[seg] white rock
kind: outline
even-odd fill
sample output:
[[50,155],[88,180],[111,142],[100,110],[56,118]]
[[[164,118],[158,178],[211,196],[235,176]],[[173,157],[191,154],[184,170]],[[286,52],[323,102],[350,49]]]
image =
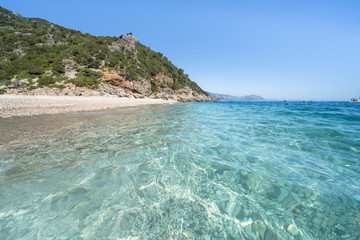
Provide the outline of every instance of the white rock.
[[296,236],[297,235],[299,231],[295,225],[294,224],[290,224],[287,228],[287,230],[292,236]]

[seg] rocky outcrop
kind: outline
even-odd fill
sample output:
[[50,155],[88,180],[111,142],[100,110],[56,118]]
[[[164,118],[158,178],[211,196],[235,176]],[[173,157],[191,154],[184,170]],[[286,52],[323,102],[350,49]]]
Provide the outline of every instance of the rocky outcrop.
[[[158,74],[154,77],[157,81],[157,84],[155,84],[159,92],[152,92],[152,85],[148,80],[144,79],[137,81],[126,81],[118,72],[114,71],[110,71],[106,70],[101,72],[104,74],[101,80],[116,86],[117,87],[111,86],[112,89],[122,88],[127,94],[136,98],[141,98],[145,97],[165,99],[170,99],[181,102],[204,101],[213,101],[217,99],[211,97],[204,94],[200,94],[188,87],[178,90],[174,90],[168,87],[174,83],[173,79],[163,74]],[[101,84],[102,88],[104,88],[105,84]],[[112,91],[107,91],[108,93],[113,94]],[[163,88],[159,86],[164,85]],[[111,89],[108,86],[107,89]],[[119,95],[116,92],[115,95]]]
[[[210,96],[200,93],[187,86],[179,90],[175,90],[171,87],[174,83],[173,79],[163,74],[157,74],[153,80],[143,79],[136,81],[126,81],[121,72],[115,71],[95,69],[90,70],[100,72],[104,75],[100,78],[99,77],[100,83],[97,89],[90,89],[86,87],[79,87],[74,85],[71,81],[65,80],[62,82],[56,82],[50,87],[39,87],[38,79],[34,79],[30,82],[26,80],[16,80],[11,85],[5,86],[0,86],[0,89],[5,89],[5,93],[12,94],[35,95],[62,96],[108,96],[134,98],[142,98],[146,97],[156,99],[161,99],[172,100],[180,102],[194,102],[213,101],[217,100]],[[65,69],[65,75],[70,79],[75,79],[79,70],[73,67],[73,62],[69,60],[64,61]]]
[[110,71],[106,70],[107,71],[103,71],[101,72],[105,75],[103,75],[102,80],[107,82],[112,81],[119,82],[124,81],[124,78],[118,73],[114,71]]
[[133,93],[136,93],[141,94],[147,96],[151,94],[151,85],[149,81],[143,80],[139,81],[135,81],[129,82],[131,81],[126,81],[120,74],[114,71],[109,71],[107,70],[103,72],[104,76],[100,79],[111,84],[116,86],[127,90]]
[[161,73],[160,73],[156,75],[155,78],[156,79],[161,83],[163,84],[170,85],[174,84],[174,80],[171,78]]
[[112,51],[119,51],[123,48],[130,51],[136,51],[139,43],[139,40],[135,37],[129,34],[127,36],[123,36],[118,40],[117,41],[112,43],[113,44],[109,46],[109,49]]
[[208,96],[201,94],[200,94],[188,87],[185,87],[184,89],[173,91],[161,92],[152,94],[150,97],[155,98],[167,99],[171,99],[180,102],[201,102],[210,101],[214,100],[212,99]]
[[63,62],[65,70],[64,76],[70,78],[70,79],[74,79],[76,76],[77,71],[74,66],[75,66],[75,62],[72,60],[63,60]]
[[[124,88],[112,85],[106,82],[100,83],[98,89],[94,90],[84,87],[76,87],[74,84],[70,83],[65,84],[66,87],[63,89],[46,87],[34,89],[29,92],[29,88],[15,89],[11,89],[6,92],[9,94],[36,95],[59,96],[98,96],[117,97],[138,98],[142,98],[146,97],[154,99],[159,99],[172,100],[180,102],[196,102],[213,101],[212,97],[200,94],[188,87],[176,91],[167,89],[166,91],[153,93],[151,91],[151,86],[148,82],[144,81],[136,83],[129,82],[131,86],[132,83],[134,88],[130,89]],[[138,89],[135,91],[133,90]]]
[[28,95],[37,95],[60,96],[104,96],[123,97],[134,98],[133,94],[128,92],[122,88],[116,87],[106,83],[102,83],[100,84],[98,89],[94,90],[84,87],[76,87],[74,84],[70,83],[66,84],[66,88],[62,89],[45,87],[41,88],[39,88],[29,91],[24,92],[21,94]]
[[151,88],[151,84],[147,81],[146,80],[142,80],[142,81],[131,82],[133,83],[133,89],[137,92],[143,95],[147,96],[151,94],[152,92]]

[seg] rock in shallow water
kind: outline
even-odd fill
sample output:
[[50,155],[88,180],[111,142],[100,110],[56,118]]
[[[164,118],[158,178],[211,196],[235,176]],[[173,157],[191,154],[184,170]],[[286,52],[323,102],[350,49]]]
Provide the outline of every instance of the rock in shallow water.
[[294,224],[290,224],[287,228],[287,231],[293,236],[294,236],[298,235],[299,231],[295,225]]
[[264,238],[264,240],[275,240],[276,238],[276,236],[272,230],[268,228],[265,233]]

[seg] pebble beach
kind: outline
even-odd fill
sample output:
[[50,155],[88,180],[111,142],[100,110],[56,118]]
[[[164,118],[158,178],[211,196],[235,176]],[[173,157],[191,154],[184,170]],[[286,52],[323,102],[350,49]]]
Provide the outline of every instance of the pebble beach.
[[0,96],[0,117],[3,118],[40,115],[49,114],[53,114],[73,112],[94,111],[138,106],[158,104],[166,104],[173,103],[176,101],[170,100],[143,98],[139,99],[112,97],[103,97],[63,96],[38,96],[12,95],[6,94]]

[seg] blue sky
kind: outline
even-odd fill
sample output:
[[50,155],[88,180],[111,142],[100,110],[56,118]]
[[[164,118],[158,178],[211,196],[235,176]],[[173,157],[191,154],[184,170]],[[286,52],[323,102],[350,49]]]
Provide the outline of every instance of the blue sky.
[[26,17],[39,17],[62,26],[95,35],[118,36],[131,32],[144,44],[168,57],[175,65],[184,69],[186,73],[206,91],[229,94],[238,96],[256,94],[268,99],[319,100],[347,100],[360,94],[360,1],[305,0],[297,1],[249,1],[186,1],[162,1],[70,0],[53,1],[49,0],[0,0],[0,5]]

